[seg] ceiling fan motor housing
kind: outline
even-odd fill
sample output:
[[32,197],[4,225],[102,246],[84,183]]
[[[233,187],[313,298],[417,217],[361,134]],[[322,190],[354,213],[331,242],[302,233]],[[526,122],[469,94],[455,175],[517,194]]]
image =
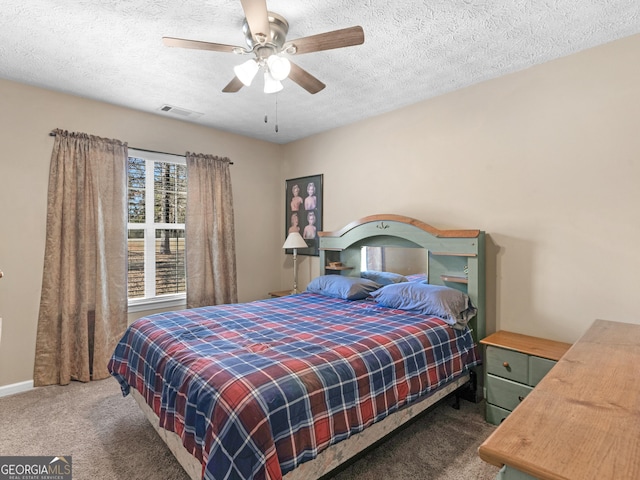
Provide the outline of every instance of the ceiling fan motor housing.
[[246,19],[243,24],[243,32],[245,36],[245,40],[250,50],[254,51],[257,57],[264,60],[273,54],[279,53],[282,49],[285,43],[289,25],[285,18],[278,14],[272,12],[268,12],[268,18],[270,31],[268,37],[264,38],[254,38],[251,32]]

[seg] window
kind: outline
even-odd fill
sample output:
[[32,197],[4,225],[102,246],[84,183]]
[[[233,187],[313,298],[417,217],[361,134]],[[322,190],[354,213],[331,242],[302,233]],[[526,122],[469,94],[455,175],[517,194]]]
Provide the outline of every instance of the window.
[[128,293],[130,311],[135,311],[137,307],[148,308],[150,304],[159,304],[158,307],[173,306],[183,304],[186,294],[185,261],[185,223],[187,178],[186,171],[186,162],[184,157],[138,151],[129,148],[128,169]]

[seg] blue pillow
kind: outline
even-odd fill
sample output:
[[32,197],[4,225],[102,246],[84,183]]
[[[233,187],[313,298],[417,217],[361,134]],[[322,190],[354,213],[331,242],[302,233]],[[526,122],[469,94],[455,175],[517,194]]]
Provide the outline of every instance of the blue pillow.
[[436,316],[444,320],[450,325],[466,326],[469,320],[477,313],[477,309],[473,306],[468,296],[458,290],[448,287],[412,282],[408,282],[384,286],[371,294],[377,303],[386,307],[414,311],[426,315]]
[[415,274],[411,274],[406,276],[407,280],[410,282],[418,282],[429,283],[428,281],[428,277],[426,273],[419,273]]
[[403,275],[391,272],[371,271],[368,270],[361,272],[361,277],[367,279],[371,280],[381,285],[386,285],[404,282],[409,281]]
[[317,277],[311,281],[307,287],[307,291],[327,296],[349,300],[357,300],[366,298],[374,291],[380,288],[379,284],[370,280],[357,277],[352,277],[337,275],[325,275]]

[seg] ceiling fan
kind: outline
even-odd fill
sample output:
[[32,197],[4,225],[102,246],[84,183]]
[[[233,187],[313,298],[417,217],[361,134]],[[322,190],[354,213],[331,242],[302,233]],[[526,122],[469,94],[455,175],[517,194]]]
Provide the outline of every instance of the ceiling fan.
[[165,46],[206,50],[239,54],[241,55],[254,54],[255,57],[234,68],[235,77],[224,87],[223,92],[237,92],[244,86],[249,86],[260,69],[264,71],[265,93],[275,93],[283,88],[281,81],[288,77],[310,93],[314,94],[322,90],[326,85],[309,73],[288,59],[284,55],[296,55],[357,45],[364,43],[364,33],[362,27],[356,26],[301,38],[291,41],[286,41],[289,25],[285,18],[275,13],[267,11],[266,0],[240,0],[246,17],[243,26],[243,31],[248,48],[237,46],[171,37],[162,37]]

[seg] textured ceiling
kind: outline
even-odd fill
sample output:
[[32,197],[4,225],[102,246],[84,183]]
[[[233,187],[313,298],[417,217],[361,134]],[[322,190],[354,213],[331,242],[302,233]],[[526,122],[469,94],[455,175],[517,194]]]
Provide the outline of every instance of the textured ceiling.
[[[366,37],[363,45],[296,56],[294,61],[328,86],[313,96],[290,80],[284,80],[284,90],[275,95],[265,95],[260,80],[234,94],[220,92],[233,77],[232,68],[248,58],[226,53],[166,47],[161,41],[162,35],[236,45],[245,45],[241,28],[244,16],[240,0],[3,0],[0,9],[0,77],[29,84],[175,118],[185,117],[159,111],[166,104],[199,113],[188,120],[222,130],[278,143],[285,143],[353,122],[633,34],[640,33],[640,0],[469,0],[393,1],[372,0],[324,1],[267,0],[268,9],[285,17],[290,25],[288,40],[356,25],[362,25]],[[279,133],[274,132],[277,99]]]

